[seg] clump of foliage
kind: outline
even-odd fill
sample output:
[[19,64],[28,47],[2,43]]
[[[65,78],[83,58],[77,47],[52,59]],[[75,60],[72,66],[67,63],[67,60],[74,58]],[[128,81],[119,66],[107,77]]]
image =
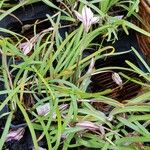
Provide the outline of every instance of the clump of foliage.
[[[97,38],[102,37],[112,42],[118,39],[118,30],[123,30],[127,35],[129,28],[146,35],[150,37],[150,34],[138,27],[127,19],[132,16],[139,18],[137,14],[139,2],[138,0],[123,1],[117,0],[92,1],[80,0],[77,2],[73,0],[63,0],[55,2],[47,0],[41,0],[46,4],[56,10],[54,16],[47,15],[47,18],[51,24],[51,27],[39,33],[36,30],[36,23],[34,26],[34,34],[31,40],[24,36],[9,30],[0,28],[0,31],[8,33],[13,37],[0,37],[0,48],[2,64],[0,68],[0,80],[4,85],[5,89],[0,91],[0,95],[4,95],[7,97],[0,103],[0,112],[7,106],[9,111],[0,114],[0,118],[5,121],[1,135],[0,142],[0,149],[4,148],[6,140],[10,131],[13,127],[14,113],[21,111],[23,121],[21,128],[29,129],[33,141],[34,149],[39,149],[39,142],[45,139],[45,148],[50,149],[62,149],[64,150],[82,147],[92,148],[105,150],[110,149],[126,149],[130,150],[141,149],[148,149],[150,140],[149,124],[150,116],[150,107],[149,103],[150,97],[150,68],[147,64],[134,48],[131,49],[147,69],[146,73],[141,70],[132,62],[126,61],[128,67],[115,67],[95,68],[95,62],[100,59],[117,54],[113,46],[103,46],[101,41],[97,42]],[[116,69],[118,70],[120,77],[126,78],[126,82],[131,81],[141,85],[145,91],[133,98],[122,103],[107,96],[114,89],[107,89],[101,92],[92,93],[88,90],[90,83],[90,79],[93,74],[105,72]],[[78,21],[74,11],[82,12],[82,9],[85,5],[93,11],[95,15],[101,17],[98,23],[90,27],[89,31],[85,32],[83,23]],[[0,20],[4,18],[17,9],[25,5],[37,2],[32,0],[20,1],[15,4],[9,4],[9,1],[1,0],[0,7],[4,10],[0,16]],[[112,108],[107,113],[97,109],[93,106],[93,102],[108,104]],[[145,83],[127,76],[121,70],[127,70],[134,72],[143,77]],[[62,20],[72,22],[68,24],[69,32],[62,38],[60,29],[64,27],[59,25]],[[116,7],[118,10],[125,11],[120,19],[115,12]],[[15,130],[21,127],[16,126]],[[36,136],[38,132],[41,136]],[[86,55],[87,50],[90,54]],[[28,53],[24,53],[27,49]],[[21,44],[26,44],[25,47]]]

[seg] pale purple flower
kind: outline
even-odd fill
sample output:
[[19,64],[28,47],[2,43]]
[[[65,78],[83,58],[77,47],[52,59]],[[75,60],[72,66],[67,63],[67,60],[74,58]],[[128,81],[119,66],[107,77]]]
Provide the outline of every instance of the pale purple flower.
[[101,135],[105,135],[105,130],[103,126],[99,124],[94,123],[89,121],[82,121],[84,122],[79,122],[75,125],[78,126],[84,129],[92,131],[100,131],[101,133]]
[[17,140],[18,141],[23,137],[25,130],[24,128],[18,128],[18,129],[10,131],[7,136],[6,138],[6,142],[12,141],[13,140]]
[[[36,109],[38,115],[42,116],[46,116],[50,111],[50,104],[48,103],[46,103],[42,105],[39,105]],[[68,108],[68,104],[62,104],[59,106],[59,110],[61,111],[61,113]],[[53,119],[57,118],[56,117],[56,113],[53,113]]]
[[33,47],[33,44],[29,41],[27,42],[21,43],[19,46],[19,47],[23,52],[26,56],[32,49]]
[[92,24],[94,24],[98,22],[99,21],[99,17],[94,17],[94,15],[90,8],[89,8],[86,6],[84,6],[82,10],[82,14],[81,14],[76,11],[75,12],[76,17],[82,22],[84,26],[85,32],[88,32]]
[[102,125],[99,125],[89,121],[82,121],[84,122],[80,122],[75,125],[78,126],[84,129],[94,131],[99,130],[103,136],[105,133],[105,131]]
[[47,33],[53,30],[53,28],[49,28],[44,30],[43,31],[36,35],[26,42],[19,44],[18,48],[22,50],[25,55],[27,55],[29,52],[30,54],[30,52],[32,49],[34,45],[35,45],[39,38],[41,34],[46,33]]
[[75,125],[85,129],[94,130],[98,130],[99,128],[97,125],[91,122],[87,121],[82,121],[84,122],[80,122]]

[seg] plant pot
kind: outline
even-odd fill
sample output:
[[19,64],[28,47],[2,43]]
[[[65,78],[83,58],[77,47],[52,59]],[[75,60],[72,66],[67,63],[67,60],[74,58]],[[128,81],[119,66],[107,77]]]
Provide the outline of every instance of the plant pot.
[[[142,22],[135,20],[136,24],[141,28],[142,28],[148,32],[150,32],[150,0],[142,0],[140,1],[139,10],[139,16],[141,17],[142,21]],[[145,57],[150,64],[150,38],[144,35],[137,33],[137,37],[140,47],[142,51],[145,56]]]

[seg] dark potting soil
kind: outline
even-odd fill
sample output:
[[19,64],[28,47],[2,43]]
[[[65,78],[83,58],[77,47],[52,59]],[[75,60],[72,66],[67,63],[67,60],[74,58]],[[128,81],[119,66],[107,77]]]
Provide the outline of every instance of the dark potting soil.
[[[47,19],[47,15],[53,16],[56,12],[56,10],[50,7],[44,3],[42,2],[37,2],[39,3],[35,3],[28,5],[24,6],[16,10],[11,14],[13,15],[9,15],[4,18],[0,21],[0,27],[3,28],[10,30],[17,33],[25,35],[30,37],[30,34],[33,35],[33,27],[34,23],[38,20],[38,22],[42,21],[46,19]],[[47,20],[42,23],[37,24],[36,29],[40,31],[39,32],[50,27],[51,27],[50,21]],[[66,26],[66,28],[62,28],[59,30],[62,37],[64,37],[66,31],[67,33],[68,29]],[[6,37],[11,36],[10,34],[2,32],[0,32],[0,35]],[[67,22],[61,21],[61,25],[65,25],[69,23]],[[27,29],[26,25],[31,25],[33,26],[29,29]],[[24,27],[26,28],[25,29],[25,31],[21,28]],[[26,29],[28,30],[26,32]]]
[[[6,104],[3,109],[0,111],[0,115],[6,113],[4,112],[8,112],[8,106]],[[6,97],[6,95],[4,94],[0,94],[0,103],[4,101]],[[0,90],[4,90],[5,89],[4,84],[1,80],[0,85]],[[0,125],[1,127],[1,123],[4,124],[0,121]]]
[[[20,33],[21,33],[22,29],[22,25],[23,26],[27,24],[34,24],[36,20],[42,20],[46,18],[46,14],[52,15],[54,10],[43,3],[39,2],[41,3],[33,3],[35,4],[25,6],[18,9],[12,13],[12,14],[17,17],[16,18],[11,15],[9,15],[0,21],[0,27],[3,28],[8,29],[15,32]],[[0,35],[5,36],[9,36],[11,35],[1,32],[0,31]],[[46,24],[47,26],[50,24]],[[17,18],[19,19],[16,19]]]

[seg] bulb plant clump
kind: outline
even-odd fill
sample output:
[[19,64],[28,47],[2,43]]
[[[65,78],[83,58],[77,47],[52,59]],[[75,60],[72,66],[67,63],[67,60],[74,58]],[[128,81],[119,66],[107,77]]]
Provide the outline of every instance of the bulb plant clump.
[[77,1],[73,0],[59,0],[55,1],[51,0],[20,0],[1,0],[0,6],[0,76],[0,149],[36,149],[57,150],[84,149],[93,150],[97,149],[108,150],[146,150],[150,149],[150,132],[149,128],[150,112],[150,63],[143,52],[139,37],[140,35],[146,39],[150,38],[150,34],[147,29],[142,23],[141,12],[141,4],[145,0],[130,0],[126,1],[116,0],[81,0]]

